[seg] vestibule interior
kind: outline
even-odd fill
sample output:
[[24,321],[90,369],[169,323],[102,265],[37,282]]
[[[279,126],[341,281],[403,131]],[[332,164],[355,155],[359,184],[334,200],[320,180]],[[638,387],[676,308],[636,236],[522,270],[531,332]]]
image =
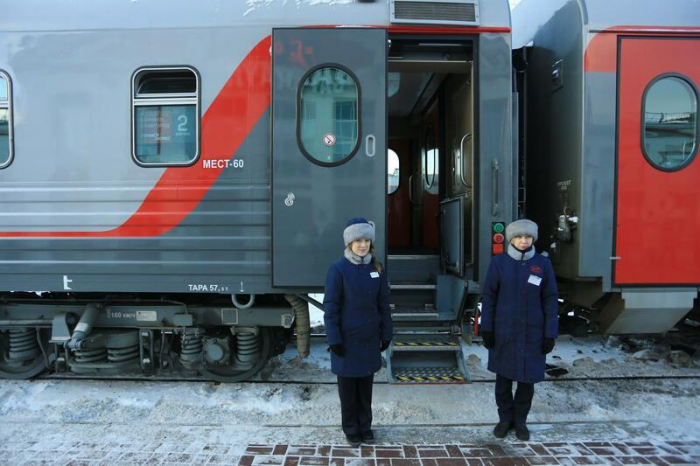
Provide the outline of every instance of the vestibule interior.
[[[464,254],[468,264],[473,253],[472,203],[474,174],[474,119],[473,42],[445,39],[405,38],[392,38],[389,56],[387,88],[388,128],[388,257],[435,257],[435,263],[444,263],[445,254],[443,240],[446,229],[462,229],[460,236],[464,241]],[[463,196],[464,213],[458,224],[453,220],[446,221],[444,202]]]

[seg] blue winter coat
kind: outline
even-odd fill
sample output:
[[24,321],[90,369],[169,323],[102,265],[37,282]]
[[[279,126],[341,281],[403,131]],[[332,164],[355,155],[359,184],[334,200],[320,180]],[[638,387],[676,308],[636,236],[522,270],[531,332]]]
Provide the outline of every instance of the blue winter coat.
[[324,302],[324,320],[329,345],[343,345],[345,352],[343,359],[331,352],[331,369],[334,374],[345,377],[363,377],[377,372],[381,366],[380,344],[382,340],[388,341],[392,340],[392,325],[389,301],[389,289],[385,269],[375,279],[376,271],[372,265],[355,265],[343,257],[331,265],[327,273]]
[[489,351],[488,370],[513,380],[529,383],[544,380],[546,356],[542,352],[543,338],[556,338],[558,334],[558,296],[555,277],[550,260],[537,253],[530,260],[519,261],[504,253],[493,258],[489,267],[483,290],[481,328],[495,333],[495,347]]

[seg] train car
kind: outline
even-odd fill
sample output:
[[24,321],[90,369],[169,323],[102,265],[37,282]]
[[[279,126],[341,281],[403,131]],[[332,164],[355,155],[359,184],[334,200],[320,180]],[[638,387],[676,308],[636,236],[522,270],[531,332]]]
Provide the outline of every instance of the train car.
[[520,207],[548,231],[539,246],[549,251],[560,281],[560,291],[572,308],[602,333],[663,333],[672,327],[696,305],[700,280],[700,244],[693,236],[700,227],[700,162],[698,158],[698,102],[700,83],[700,13],[696,0],[678,0],[671,6],[657,2],[623,0],[612,3],[599,0],[525,0],[513,8],[514,49],[520,94],[521,180],[527,194]]
[[223,382],[249,379],[295,335],[302,355],[309,340],[308,293],[322,291],[328,265],[341,254],[344,220],[361,215],[377,222],[377,249],[390,274],[395,335],[388,363],[392,382],[463,382],[467,377],[459,343],[464,315],[474,311],[490,256],[503,250],[503,226],[516,216],[514,112],[509,5],[505,0],[254,0],[229,2],[172,0],[89,2],[31,0],[3,5],[0,21],[0,312],[0,377],[28,378],[46,371],[105,377],[124,374],[200,376]]

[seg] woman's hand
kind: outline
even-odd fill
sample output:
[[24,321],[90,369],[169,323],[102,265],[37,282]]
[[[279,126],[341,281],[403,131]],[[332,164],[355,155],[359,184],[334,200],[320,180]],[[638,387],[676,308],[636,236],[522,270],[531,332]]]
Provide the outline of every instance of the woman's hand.
[[542,354],[547,354],[551,353],[554,347],[555,343],[555,339],[551,338],[545,338],[542,345]]
[[495,337],[494,333],[490,331],[486,331],[482,330],[481,333],[482,338],[483,342],[483,346],[489,350],[494,348],[495,344]]
[[335,344],[337,345],[330,345],[330,350],[337,356],[343,358],[345,355],[344,347],[340,344]]

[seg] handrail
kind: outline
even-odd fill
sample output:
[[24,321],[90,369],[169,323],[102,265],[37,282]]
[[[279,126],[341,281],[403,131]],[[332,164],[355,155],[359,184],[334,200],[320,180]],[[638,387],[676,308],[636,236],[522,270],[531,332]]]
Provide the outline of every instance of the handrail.
[[497,159],[493,159],[492,162],[492,215],[495,216],[497,215],[499,210],[498,193],[498,183],[499,163]]
[[408,183],[409,185],[409,192],[408,190],[409,201],[411,204],[416,205],[415,201],[413,199],[413,187],[412,180],[414,176],[412,173],[409,177]]
[[[464,151],[463,147],[465,140],[473,138],[471,133],[466,133],[462,138],[460,142],[460,159],[461,157],[460,166],[460,179],[463,185],[468,188],[471,186],[466,182],[464,178]],[[473,156],[472,159],[473,161]]]

